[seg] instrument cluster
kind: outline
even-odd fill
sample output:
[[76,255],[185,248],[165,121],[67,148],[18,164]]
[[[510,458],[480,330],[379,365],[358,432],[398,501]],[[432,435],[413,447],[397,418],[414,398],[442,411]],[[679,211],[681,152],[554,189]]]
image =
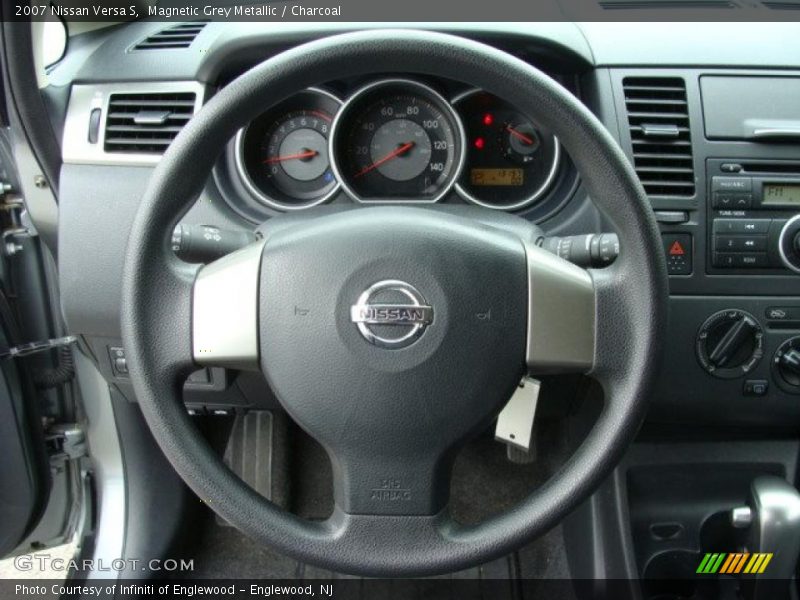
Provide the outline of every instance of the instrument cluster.
[[287,211],[303,209],[330,201],[343,193],[353,201],[361,203],[432,203],[456,193],[461,200],[494,209],[512,211],[531,207],[551,189],[559,169],[561,152],[558,140],[535,121],[499,97],[481,90],[467,90],[448,100],[432,86],[409,78],[386,78],[361,86],[344,99],[323,88],[309,88],[270,108],[237,134],[235,145],[235,165],[242,183],[257,202],[276,210]]

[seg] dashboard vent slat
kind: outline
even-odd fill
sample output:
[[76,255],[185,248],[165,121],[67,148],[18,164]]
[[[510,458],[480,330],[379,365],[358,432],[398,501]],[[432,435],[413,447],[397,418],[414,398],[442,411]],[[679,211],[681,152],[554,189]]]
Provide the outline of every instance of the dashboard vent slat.
[[628,124],[632,145],[634,168],[648,195],[652,197],[692,197],[695,193],[695,180],[686,89],[684,79],[668,77],[627,77],[622,81],[627,113]]
[[111,94],[105,124],[105,135],[104,148],[106,152],[162,154],[194,113],[196,98],[195,92],[154,94],[146,93]]
[[[127,99],[123,98],[115,98],[113,103],[115,107],[156,107],[161,108],[164,104],[164,100],[159,98],[152,99],[142,98]],[[193,108],[195,103],[194,99],[189,99],[185,100],[173,100],[168,103],[170,107],[180,106]]]
[[134,50],[177,49],[182,49],[189,48],[192,43],[202,30],[206,26],[207,22],[193,22],[180,24],[161,30],[156,33],[152,34],[134,46]]

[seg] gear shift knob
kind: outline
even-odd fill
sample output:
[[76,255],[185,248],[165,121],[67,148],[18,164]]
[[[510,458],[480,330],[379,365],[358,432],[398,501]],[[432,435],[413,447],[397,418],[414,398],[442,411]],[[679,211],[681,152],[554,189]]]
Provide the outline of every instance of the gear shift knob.
[[790,583],[794,575],[800,553],[800,493],[784,479],[772,476],[762,476],[753,480],[747,506],[735,509],[730,513],[734,527],[747,528],[746,550],[751,553],[769,553],[773,555],[767,569],[751,578],[743,579],[745,596],[749,600],[785,600],[790,598]]

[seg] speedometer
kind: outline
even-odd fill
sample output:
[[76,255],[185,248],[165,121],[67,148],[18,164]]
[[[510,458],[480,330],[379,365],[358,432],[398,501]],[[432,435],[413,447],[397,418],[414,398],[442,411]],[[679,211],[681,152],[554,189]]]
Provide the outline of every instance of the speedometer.
[[346,102],[332,125],[330,154],[333,170],[347,193],[359,202],[436,202],[450,190],[463,165],[463,130],[460,120],[447,102],[434,90],[418,82],[392,79],[374,83],[358,91]]

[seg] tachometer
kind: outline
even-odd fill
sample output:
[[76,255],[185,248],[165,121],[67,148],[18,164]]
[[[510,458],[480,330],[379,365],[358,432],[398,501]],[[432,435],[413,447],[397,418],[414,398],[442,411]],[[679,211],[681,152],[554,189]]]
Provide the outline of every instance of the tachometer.
[[263,204],[282,210],[291,210],[305,208],[324,202],[336,192],[338,184],[330,166],[328,154],[328,140],[333,119],[341,104],[339,100],[327,92],[317,89],[310,89],[302,92],[268,110],[240,133],[237,148],[237,164],[246,186]]
[[414,81],[393,79],[376,82],[356,92],[345,104],[334,122],[331,140],[331,156],[333,169],[345,190],[356,200],[362,202],[382,202],[405,201],[436,202],[450,190],[463,165],[463,129],[457,115],[443,98],[429,87]]

